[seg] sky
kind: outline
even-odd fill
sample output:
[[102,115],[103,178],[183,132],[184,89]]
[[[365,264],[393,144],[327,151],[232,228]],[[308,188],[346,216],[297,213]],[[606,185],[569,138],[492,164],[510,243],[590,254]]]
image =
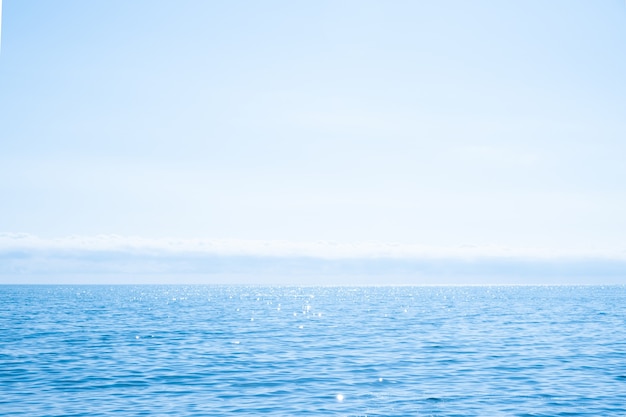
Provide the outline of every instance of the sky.
[[[201,282],[229,282],[236,269],[240,282],[255,273],[260,281],[304,282],[303,271],[326,271],[327,281],[353,283],[511,283],[626,282],[626,163],[626,4],[621,0],[487,1],[238,1],[4,0],[0,64],[0,282],[35,282],[94,281],[104,268],[117,278],[98,278],[147,282],[158,276],[198,275]],[[115,269],[121,256],[128,267]],[[376,278],[362,278],[375,269]]]

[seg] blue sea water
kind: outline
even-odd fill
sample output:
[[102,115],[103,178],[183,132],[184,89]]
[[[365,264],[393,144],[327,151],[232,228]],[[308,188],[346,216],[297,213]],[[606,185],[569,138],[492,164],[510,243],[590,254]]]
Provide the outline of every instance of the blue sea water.
[[541,287],[271,287],[213,286],[1,286],[0,327],[0,416],[210,416],[239,415],[436,416],[626,416],[626,286]]

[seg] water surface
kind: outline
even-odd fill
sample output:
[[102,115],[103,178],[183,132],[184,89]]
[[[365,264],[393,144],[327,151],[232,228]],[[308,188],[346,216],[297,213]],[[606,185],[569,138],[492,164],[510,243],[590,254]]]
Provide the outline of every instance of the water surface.
[[221,416],[225,415],[452,416],[495,416],[626,415],[626,287],[355,287],[101,286],[0,286],[3,302],[0,313],[0,414],[10,416]]

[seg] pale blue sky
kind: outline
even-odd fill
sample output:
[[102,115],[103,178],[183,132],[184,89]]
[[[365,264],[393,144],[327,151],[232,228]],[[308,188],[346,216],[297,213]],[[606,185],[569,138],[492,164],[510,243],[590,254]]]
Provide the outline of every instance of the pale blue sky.
[[626,6],[622,0],[586,1],[290,1],[4,0],[0,78],[0,232],[23,232],[47,238],[75,235],[119,234],[123,236],[343,242],[371,241],[443,247],[464,245],[582,251],[607,250],[613,253],[626,250],[626,163]]

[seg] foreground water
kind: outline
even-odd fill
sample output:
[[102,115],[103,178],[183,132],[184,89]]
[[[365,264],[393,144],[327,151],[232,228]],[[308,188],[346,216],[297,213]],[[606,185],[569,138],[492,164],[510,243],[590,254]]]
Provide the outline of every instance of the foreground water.
[[459,416],[495,416],[626,415],[626,287],[373,287],[353,288],[126,286],[1,286],[3,304],[0,310],[0,415],[7,416],[219,416],[224,415]]

